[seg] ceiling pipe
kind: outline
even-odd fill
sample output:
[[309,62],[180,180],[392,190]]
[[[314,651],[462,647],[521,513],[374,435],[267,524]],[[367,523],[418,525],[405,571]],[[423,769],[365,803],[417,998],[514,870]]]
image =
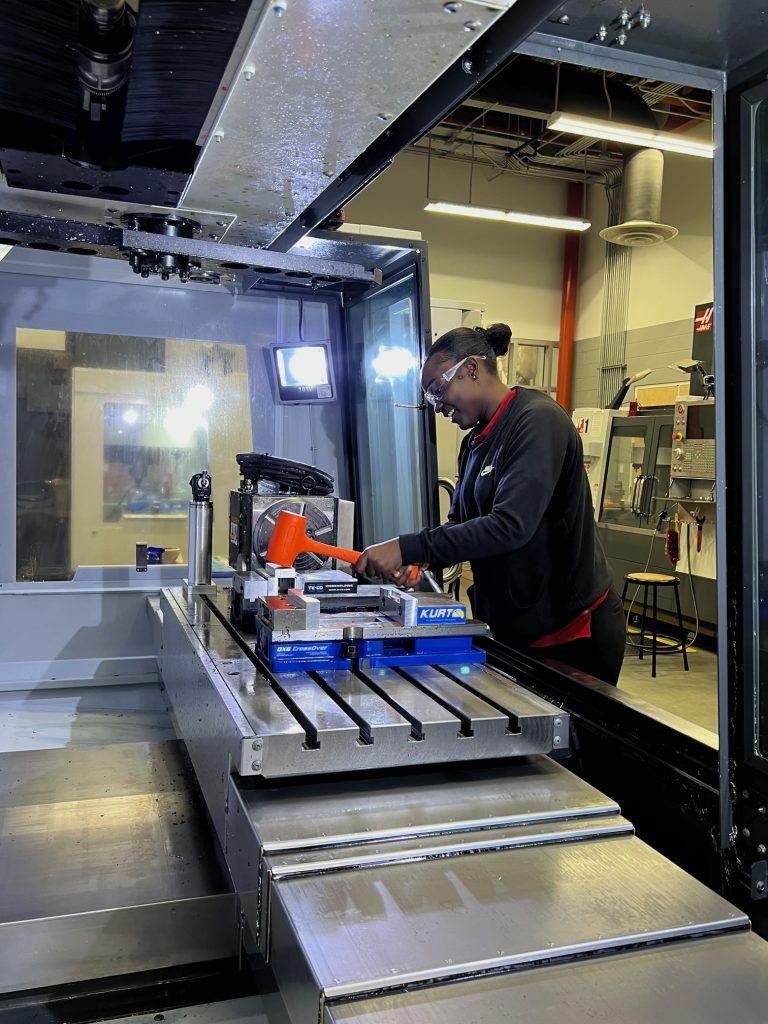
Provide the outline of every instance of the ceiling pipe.
[[[564,239],[562,289],[559,342],[559,356],[556,395],[557,402],[570,414],[573,367],[575,326],[580,248],[580,234],[576,232],[569,232]],[[569,182],[567,186],[567,214],[574,217],[581,216],[583,207],[584,187],[581,183]]]

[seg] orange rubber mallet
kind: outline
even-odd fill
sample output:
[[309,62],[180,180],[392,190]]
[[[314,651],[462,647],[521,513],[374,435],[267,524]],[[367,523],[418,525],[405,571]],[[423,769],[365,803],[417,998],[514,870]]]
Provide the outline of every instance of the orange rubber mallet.
[[[307,518],[299,514],[284,510],[279,514],[267,548],[266,561],[290,568],[299,554],[309,552],[329,557],[338,558],[353,565],[360,559],[361,552],[320,542],[307,536]],[[419,566],[413,566],[408,576],[407,583],[417,582],[420,574]]]

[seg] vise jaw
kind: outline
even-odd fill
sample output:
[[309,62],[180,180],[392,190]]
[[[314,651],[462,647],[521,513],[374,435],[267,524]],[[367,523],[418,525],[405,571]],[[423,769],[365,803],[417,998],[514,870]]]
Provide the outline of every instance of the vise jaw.
[[260,600],[257,614],[260,621],[271,630],[275,632],[293,632],[303,630],[317,630],[320,626],[320,602],[317,598],[305,596],[303,592],[296,589],[289,589],[286,594],[275,594],[266,596]]

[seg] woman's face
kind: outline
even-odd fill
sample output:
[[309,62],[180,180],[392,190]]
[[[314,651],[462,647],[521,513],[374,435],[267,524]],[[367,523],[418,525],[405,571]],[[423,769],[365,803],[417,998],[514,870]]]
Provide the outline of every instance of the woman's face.
[[483,405],[482,394],[481,376],[478,372],[478,362],[472,358],[465,360],[455,374],[448,382],[442,376],[454,367],[458,361],[451,360],[443,361],[436,359],[427,359],[422,370],[421,379],[423,391],[429,390],[438,398],[434,404],[436,414],[441,414],[464,430],[474,427],[480,418]]

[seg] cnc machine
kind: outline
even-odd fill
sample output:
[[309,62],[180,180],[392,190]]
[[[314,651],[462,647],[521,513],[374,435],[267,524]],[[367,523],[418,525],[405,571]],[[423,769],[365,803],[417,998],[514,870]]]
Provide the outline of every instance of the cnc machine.
[[[747,718],[741,760],[729,760],[728,701],[719,741],[601,683],[498,645],[461,599],[354,578],[347,566],[304,558],[282,567],[264,557],[280,511],[298,508],[316,535],[358,547],[438,522],[433,418],[420,404],[418,374],[429,340],[426,244],[338,230],[341,208],[394,158],[523,49],[536,60],[577,62],[666,81],[695,80],[723,107],[722,40],[733,37],[741,60],[754,55],[756,4],[731,35],[664,11],[659,44],[643,48],[650,19],[600,3],[530,0],[305,4],[290,0],[140,0],[8,0],[0,6],[0,350],[0,637],[2,849],[0,992],[10,1020],[51,1003],[57,1016],[92,1020],[148,1010],[154,1015],[256,987],[249,1014],[272,1024],[391,1024],[493,1020],[543,1024],[557,1007],[575,1024],[597,1018],[764,1021],[768,957],[744,907],[760,922],[767,881],[761,720]],[[722,266],[717,265],[715,319],[721,321]],[[702,68],[668,64],[699,53]]]

